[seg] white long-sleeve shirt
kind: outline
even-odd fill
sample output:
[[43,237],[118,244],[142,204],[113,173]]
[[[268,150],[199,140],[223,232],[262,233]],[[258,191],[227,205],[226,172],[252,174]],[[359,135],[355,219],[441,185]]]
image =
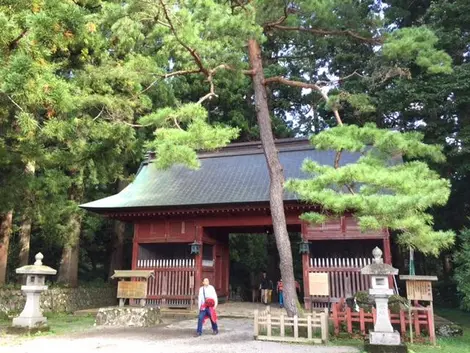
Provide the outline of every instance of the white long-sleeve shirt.
[[218,304],[218,300],[217,295],[215,288],[211,285],[206,286],[208,287],[202,286],[200,287],[198,297],[198,304],[199,310],[204,303],[206,299],[210,298],[214,300],[215,304],[214,308],[215,306],[216,308]]

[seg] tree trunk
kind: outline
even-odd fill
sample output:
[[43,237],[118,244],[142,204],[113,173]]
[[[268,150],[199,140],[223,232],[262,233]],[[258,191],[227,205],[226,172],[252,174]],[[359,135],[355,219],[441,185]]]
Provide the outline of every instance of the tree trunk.
[[284,303],[288,316],[292,317],[298,313],[298,300],[295,288],[295,281],[293,267],[293,263],[290,240],[287,229],[283,198],[283,188],[284,178],[282,166],[279,159],[278,152],[275,145],[264,82],[264,76],[261,58],[261,53],[259,45],[256,40],[249,40],[248,45],[250,64],[253,71],[253,82],[255,105],[261,140],[270,176],[270,207],[275,237],[280,259],[280,268],[284,286]]
[[114,235],[112,252],[110,261],[109,272],[109,278],[113,275],[115,270],[123,269],[123,248],[125,233],[125,223],[120,221],[116,220],[114,224]]
[[0,286],[6,284],[6,274],[8,258],[9,243],[12,230],[12,223],[13,211],[10,211],[5,214],[1,216],[0,221],[1,221],[0,228]]
[[[109,277],[113,275],[115,270],[123,269],[123,257],[124,249],[123,249],[125,234],[125,223],[115,219],[114,224],[113,240],[112,247],[112,252],[110,260],[109,273]],[[120,192],[130,183],[126,180],[119,180],[118,185],[118,192]]]
[[453,268],[452,255],[448,253],[444,253],[446,254],[441,255],[443,263],[443,276],[445,280],[449,280],[451,277],[453,272]]
[[24,215],[20,226],[19,243],[20,247],[19,256],[19,263],[20,267],[23,266],[28,265],[29,260],[30,244],[30,240],[32,224],[31,219],[29,215]]
[[[28,195],[27,202],[20,227],[20,234],[19,243],[20,247],[19,258],[19,262],[20,266],[24,266],[28,265],[29,259],[30,245],[31,231],[32,227],[31,214],[31,195]],[[29,175],[27,176],[33,177],[35,173],[35,162],[28,162],[25,169],[25,173]]]
[[78,268],[79,248],[79,244],[81,228],[81,217],[79,214],[75,214],[70,217],[69,223],[70,235],[68,240],[63,249],[59,268],[57,281],[60,283],[66,284],[72,287],[77,287],[78,283]]

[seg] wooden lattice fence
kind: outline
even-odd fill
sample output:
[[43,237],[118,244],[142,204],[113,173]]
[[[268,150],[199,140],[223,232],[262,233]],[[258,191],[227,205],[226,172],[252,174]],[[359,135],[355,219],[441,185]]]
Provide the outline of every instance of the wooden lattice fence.
[[255,310],[254,315],[254,338],[258,340],[272,341],[291,342],[318,343],[316,344],[326,343],[328,340],[329,329],[328,322],[328,314],[326,311],[309,313],[304,317],[295,316],[291,318],[283,314],[273,316],[268,306],[266,311],[261,311]]

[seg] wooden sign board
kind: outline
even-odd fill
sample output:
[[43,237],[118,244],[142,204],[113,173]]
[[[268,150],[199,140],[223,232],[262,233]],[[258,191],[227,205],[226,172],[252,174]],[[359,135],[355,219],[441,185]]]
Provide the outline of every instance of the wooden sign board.
[[412,300],[416,300],[431,301],[433,300],[432,289],[431,281],[406,281],[406,287],[407,299]]
[[311,273],[313,272],[309,273],[309,295],[312,296],[328,296],[330,295],[329,286],[329,280],[328,273]]
[[117,298],[141,299],[146,298],[147,294],[147,281],[119,281],[118,284]]

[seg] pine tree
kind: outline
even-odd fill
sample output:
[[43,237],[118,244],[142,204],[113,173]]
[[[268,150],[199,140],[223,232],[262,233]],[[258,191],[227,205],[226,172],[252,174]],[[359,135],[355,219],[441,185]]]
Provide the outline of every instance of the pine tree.
[[[283,86],[311,90],[319,105],[332,111],[335,123],[342,125],[340,110],[348,107],[357,111],[371,111],[375,108],[366,93],[349,92],[338,87],[329,94],[313,75],[300,71],[293,75],[281,65],[276,68],[262,66],[274,60],[264,56],[261,47],[268,37],[275,37],[280,41],[279,54],[288,51],[307,55],[311,51],[307,43],[331,39],[368,47],[369,52],[390,67],[413,64],[433,74],[451,72],[449,55],[435,48],[437,39],[433,32],[424,27],[387,31],[380,16],[380,9],[365,5],[355,8],[357,1],[302,1],[292,4],[281,1],[186,1],[182,2],[160,0],[150,4],[131,1],[125,11],[128,18],[133,20],[133,29],[142,24],[141,19],[146,18],[145,26],[153,26],[154,32],[161,35],[161,46],[156,54],[162,63],[168,63],[167,72],[162,73],[159,82],[163,80],[170,86],[181,75],[198,75],[206,80],[207,93],[196,102],[175,107],[171,106],[141,119],[142,124],[159,124],[156,140],[149,145],[158,151],[158,163],[160,167],[168,167],[174,160],[194,168],[198,166],[195,149],[215,148],[226,143],[236,135],[234,130],[226,129],[220,136],[221,145],[207,143],[209,136],[216,135],[214,131],[198,122],[202,129],[194,130],[193,116],[204,122],[207,116],[201,105],[206,106],[210,100],[217,98],[217,90],[227,82],[223,79],[228,75],[237,81],[244,75],[252,79],[255,109],[271,181],[270,201],[274,230],[281,263],[281,274],[285,284],[286,309],[289,315],[294,315],[297,311],[291,248],[286,226],[283,203],[283,188],[284,178],[274,142],[271,124],[271,112],[268,98]],[[197,130],[206,146],[190,137]],[[364,73],[352,72],[344,80]],[[210,133],[201,134],[205,129]]]
[[[311,139],[313,145],[320,150],[332,150],[336,152],[333,166],[326,166],[310,160],[304,163],[303,170],[313,177],[306,180],[289,180],[286,185],[287,189],[297,193],[304,200],[318,206],[321,211],[306,213],[301,218],[312,223],[323,223],[328,217],[338,217],[346,212],[351,212],[358,220],[362,231],[388,229],[400,232],[399,241],[402,245],[416,249],[425,254],[437,255],[443,249],[448,248],[454,242],[454,233],[450,231],[433,231],[433,218],[428,212],[431,207],[446,205],[450,192],[450,181],[441,178],[420,159],[427,159],[433,162],[442,162],[445,158],[440,147],[422,143],[423,135],[418,133],[404,133],[379,129],[371,123],[361,128],[353,125],[349,126],[343,125],[322,132]],[[349,151],[363,154],[356,163],[341,164],[341,156]],[[401,156],[405,161],[400,163]]]

